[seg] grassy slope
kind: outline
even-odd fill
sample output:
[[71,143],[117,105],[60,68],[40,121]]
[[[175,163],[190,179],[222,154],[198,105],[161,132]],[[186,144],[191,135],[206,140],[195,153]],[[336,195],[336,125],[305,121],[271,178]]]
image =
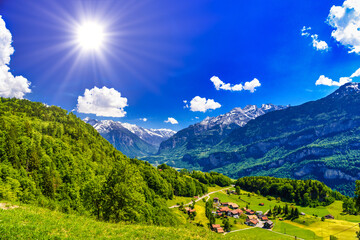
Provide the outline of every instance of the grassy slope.
[[[189,223],[188,217],[177,209],[171,210],[178,215],[183,225],[177,228],[137,225],[129,225],[122,223],[116,224],[112,223],[100,222],[87,217],[62,213],[28,205],[23,206],[17,209],[9,210],[4,210],[0,209],[0,236],[5,239],[88,239],[92,238],[103,239],[223,239],[227,240],[238,239],[292,239],[291,237],[278,234],[275,232],[284,233],[304,239],[318,239],[347,229],[360,221],[360,216],[343,216],[340,214],[341,208],[341,202],[336,202],[326,208],[315,209],[311,208],[302,208],[307,215],[301,218],[295,222],[274,220],[275,224],[273,232],[257,228],[252,228],[241,231],[229,233],[224,236],[219,234],[213,233],[205,228],[197,227]],[[283,205],[283,202],[269,201],[265,198],[261,196],[254,196],[248,197],[246,192],[242,191],[241,199],[252,201],[251,209],[266,211],[270,205]],[[202,222],[206,227],[207,220],[205,216],[204,201],[199,201],[195,206],[197,214],[194,223]],[[218,196],[223,202],[228,201],[236,202],[242,207],[247,204],[241,201],[238,196],[232,195],[229,196],[223,192],[212,194],[211,198]],[[310,216],[314,213],[324,213],[329,212],[337,218],[347,218],[353,222],[342,220],[328,220],[321,222],[318,217]],[[354,239],[355,233],[358,230],[357,226],[342,233],[335,235],[340,239]],[[239,223],[232,227],[232,230],[242,229],[248,226]],[[258,206],[259,202],[265,202],[265,207]],[[221,219],[217,219],[217,223],[222,224]],[[234,219],[230,219],[232,225]]]
[[4,210],[0,209],[0,239],[96,239],[189,239],[217,239],[232,240],[241,238],[249,240],[264,239],[279,240],[291,238],[273,233],[262,229],[251,229],[239,232],[230,233],[226,235],[217,234],[203,228],[197,227],[187,224],[182,227],[177,228],[137,225],[130,225],[101,222],[82,216],[61,213],[42,208],[30,206],[26,205],[16,209],[10,210]]
[[218,235],[202,228],[198,228],[190,225],[189,224],[179,228],[164,227],[137,225],[116,224],[96,221],[86,217],[62,213],[32,206],[26,206],[11,210],[4,210],[0,209],[0,239],[95,239],[185,239],[216,239]]

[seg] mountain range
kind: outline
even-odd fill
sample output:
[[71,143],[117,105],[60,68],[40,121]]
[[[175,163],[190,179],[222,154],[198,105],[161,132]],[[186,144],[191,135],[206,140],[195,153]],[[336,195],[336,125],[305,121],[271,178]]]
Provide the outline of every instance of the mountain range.
[[168,129],[149,129],[143,128],[133,124],[125,123],[109,120],[101,120],[101,121],[89,118],[85,118],[83,121],[91,125],[106,139],[117,149],[126,155],[130,157],[139,157],[149,155],[156,153],[161,142],[167,139],[176,133],[175,131]]
[[[360,87],[358,83],[349,83],[342,86],[329,96],[297,106],[272,108],[276,111],[250,115],[250,113],[261,112],[257,107],[248,106],[243,109],[235,109],[228,113],[215,118],[208,118],[179,132],[161,144],[158,154],[145,159],[156,165],[165,162],[172,166],[220,172],[234,178],[251,175],[283,177],[302,179],[317,179],[323,181],[328,185],[344,193],[348,193],[353,190],[353,182],[360,177],[360,107]],[[236,123],[230,120],[233,113],[243,111],[247,117],[244,121],[240,120]],[[265,109],[264,105],[259,109]]]

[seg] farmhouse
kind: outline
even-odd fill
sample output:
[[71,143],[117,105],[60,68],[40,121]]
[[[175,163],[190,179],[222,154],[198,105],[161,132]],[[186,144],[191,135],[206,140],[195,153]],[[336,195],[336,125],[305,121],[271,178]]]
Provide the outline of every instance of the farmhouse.
[[263,221],[268,221],[269,220],[267,216],[262,216],[261,219]]
[[225,213],[224,212],[226,213],[231,212],[231,209],[227,207],[222,207],[219,209],[221,213]]
[[269,220],[270,221],[266,221],[264,224],[264,228],[270,229],[273,228],[273,222]]
[[255,215],[249,215],[248,217],[247,215],[247,220],[258,220],[258,217]]
[[248,220],[246,221],[247,225],[252,226],[256,226],[258,224],[258,220]]
[[243,211],[240,209],[235,209],[237,210],[233,210],[230,212],[233,217],[238,218],[242,213],[243,215]]
[[239,208],[238,204],[234,203],[230,203],[232,202],[228,203],[228,206],[232,209],[238,209]]
[[219,233],[224,233],[224,231],[222,227],[218,224],[212,224],[211,228],[212,228],[213,231],[215,231]]

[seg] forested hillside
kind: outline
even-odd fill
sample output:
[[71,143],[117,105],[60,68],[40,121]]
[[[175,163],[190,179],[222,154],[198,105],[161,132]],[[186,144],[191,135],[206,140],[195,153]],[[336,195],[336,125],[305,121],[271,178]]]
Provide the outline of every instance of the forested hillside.
[[195,196],[207,192],[207,186],[185,173],[180,173],[172,169],[166,170],[156,169],[149,164],[135,159],[130,159],[118,151],[108,142],[90,125],[85,123],[74,115],[58,107],[22,100],[0,98],[0,199],[33,203],[66,212],[76,212],[95,216],[99,219],[110,221],[144,222],[161,225],[177,225],[177,219],[164,204],[164,200],[170,199],[176,194],[180,196]]
[[343,85],[333,93],[324,98],[281,110],[267,113],[248,122],[245,126],[235,129],[221,143],[208,147],[199,147],[189,150],[185,148],[178,148],[165,157],[153,157],[147,159],[154,162],[174,164],[179,167],[183,167],[205,171],[214,171],[222,173],[233,178],[237,178],[245,176],[269,176],[302,179],[315,179],[323,182],[330,187],[350,196],[354,193],[355,181],[360,177],[359,157],[360,153],[359,135],[360,131],[360,84],[354,82]]
[[290,202],[294,202],[299,205],[315,207],[320,205],[321,206],[326,206],[331,204],[336,200],[342,200],[346,198],[338,192],[332,190],[327,186],[323,183],[316,180],[297,180],[284,178],[266,177],[244,177],[237,180],[236,185],[242,189],[246,190],[250,192],[255,192],[259,193],[264,196],[269,196],[278,197],[284,201]]

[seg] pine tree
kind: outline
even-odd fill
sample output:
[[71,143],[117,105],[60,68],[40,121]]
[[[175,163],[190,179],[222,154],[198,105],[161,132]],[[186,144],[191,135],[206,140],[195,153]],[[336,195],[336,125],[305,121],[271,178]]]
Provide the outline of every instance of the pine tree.
[[360,211],[360,180],[357,180],[356,183],[355,198],[355,206],[357,209],[357,211]]

